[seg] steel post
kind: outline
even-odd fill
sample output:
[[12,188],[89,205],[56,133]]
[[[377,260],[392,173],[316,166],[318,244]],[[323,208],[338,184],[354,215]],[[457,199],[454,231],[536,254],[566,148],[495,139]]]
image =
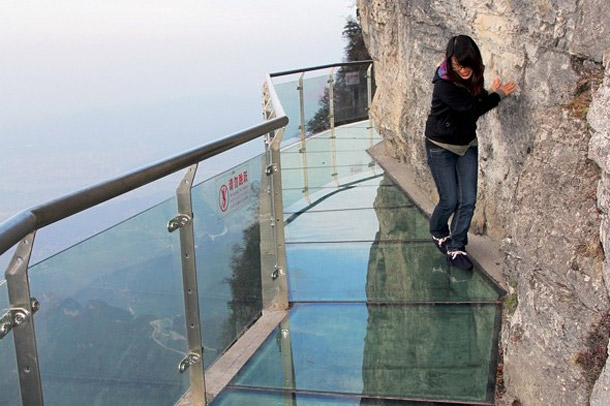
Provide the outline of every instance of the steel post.
[[185,359],[179,364],[179,372],[185,372],[188,368],[190,380],[190,389],[192,397],[192,405],[203,406],[207,403],[205,380],[203,350],[197,277],[193,222],[191,189],[198,165],[196,164],[188,168],[187,172],[181,181],[177,189],[177,199],[179,215],[169,222],[167,229],[171,232],[179,228],[184,296],[186,329],[188,348],[188,353]]
[[31,298],[28,274],[28,268],[35,235],[35,231],[27,236],[19,243],[5,274],[12,317],[14,339],[23,406],[38,406],[43,405],[43,396],[34,325],[33,314],[38,308],[38,303],[35,299]]
[[301,144],[300,153],[302,162],[303,172],[303,188],[304,196],[307,202],[311,203],[309,195],[308,180],[308,167],[307,163],[306,140],[305,113],[304,90],[304,72],[300,75],[298,88],[299,92],[300,112],[300,138]]
[[[273,169],[271,175],[270,190],[272,223],[274,238],[276,257],[275,271],[274,275],[277,286],[277,299],[276,297],[277,308],[283,310],[288,309],[289,304],[288,297],[286,266],[286,254],[284,230],[283,202],[282,189],[280,152],[279,148],[280,135],[275,142],[272,142],[270,146],[271,152],[271,164]],[[285,131],[281,128],[279,131]]]
[[[288,298],[286,274],[286,259],[284,233],[283,208],[283,202],[281,180],[280,144],[284,133],[284,127],[268,134],[265,139],[265,165],[261,191],[261,258],[263,301],[264,309],[279,309],[284,310],[288,308]],[[274,109],[281,109],[281,106],[275,106],[273,100],[278,98],[274,94],[273,84],[268,80],[264,89],[264,97],[269,100],[264,111],[265,119],[270,119],[278,113]]]
[[339,185],[336,149],[335,119],[334,90],[334,68],[335,67],[331,68],[328,80],[329,88],[329,111],[330,137],[331,162],[333,169],[332,177],[336,184]]
[[371,63],[367,70],[367,113],[369,121],[369,134],[370,146],[373,147],[373,130],[374,126],[373,119],[371,115],[372,95],[372,72],[373,64]]

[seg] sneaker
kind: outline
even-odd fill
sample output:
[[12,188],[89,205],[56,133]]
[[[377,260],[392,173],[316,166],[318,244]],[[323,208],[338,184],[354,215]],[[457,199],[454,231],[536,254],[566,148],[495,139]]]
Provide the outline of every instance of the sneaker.
[[447,254],[447,249],[446,244],[447,242],[450,238],[450,236],[442,237],[444,238],[439,238],[432,236],[433,241],[436,247],[445,255]]
[[470,270],[474,267],[472,263],[468,257],[466,252],[459,250],[455,251],[447,251],[447,263],[451,266],[461,269],[466,270]]

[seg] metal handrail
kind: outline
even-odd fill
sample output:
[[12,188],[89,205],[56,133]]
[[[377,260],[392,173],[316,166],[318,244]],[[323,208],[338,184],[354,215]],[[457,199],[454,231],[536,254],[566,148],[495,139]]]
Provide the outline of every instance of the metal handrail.
[[305,72],[322,69],[335,67],[350,66],[368,64],[373,63],[373,60],[365,60],[361,61],[344,62],[331,64],[305,68],[292,70],[289,71],[277,72],[269,74],[270,77],[275,77]]
[[284,127],[288,124],[288,118],[285,114],[278,117],[205,145],[165,159],[109,180],[80,190],[48,202],[22,211],[0,224],[0,256],[32,232],[94,206],[169,175],[203,160],[209,158],[275,130]]

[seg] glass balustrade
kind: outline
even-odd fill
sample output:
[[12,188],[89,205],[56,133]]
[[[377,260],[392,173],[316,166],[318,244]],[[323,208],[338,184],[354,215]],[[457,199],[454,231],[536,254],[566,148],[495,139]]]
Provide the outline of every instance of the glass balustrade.
[[[0,405],[6,406],[21,405],[21,398],[18,369],[16,361],[13,332],[11,330],[4,338],[0,340]],[[6,282],[4,279],[0,279],[0,317],[6,314],[10,307]]]
[[204,348],[204,357],[206,365],[211,365],[223,352],[262,312],[260,243],[261,239],[259,216],[261,193],[267,193],[261,190],[262,178],[264,172],[265,156],[259,155],[235,167],[201,183],[192,189],[195,242],[200,303],[200,311]]
[[[303,79],[303,99],[305,131],[306,137],[321,131],[328,130],[330,126],[328,116],[329,108],[328,75],[319,75],[319,73],[306,73]],[[301,111],[299,81],[297,76],[296,80],[288,82],[275,84],[275,89],[280,99],[287,116],[290,117],[290,122],[286,128],[282,142],[291,143],[300,138],[301,134]]]
[[338,68],[334,74],[334,105],[335,125],[339,126],[356,121],[360,121],[368,119],[368,92],[367,75],[368,65],[357,65],[355,66],[345,66]]
[[46,405],[80,405],[84,404],[111,405],[124,404],[128,398],[130,405],[172,405],[188,388],[188,375],[178,374],[178,365],[185,355],[187,348],[179,239],[177,233],[168,233],[167,222],[177,214],[176,199],[170,199],[31,267],[29,271],[32,295],[40,301],[41,307],[35,317],[35,323],[43,392]]

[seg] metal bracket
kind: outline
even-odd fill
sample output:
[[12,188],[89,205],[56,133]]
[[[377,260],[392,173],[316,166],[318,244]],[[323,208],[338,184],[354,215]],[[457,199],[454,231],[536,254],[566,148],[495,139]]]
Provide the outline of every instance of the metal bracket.
[[273,173],[278,171],[278,167],[277,164],[271,164],[267,166],[265,170],[266,175],[272,175]]
[[[27,322],[31,318],[31,314],[26,309],[18,308],[12,308],[0,318],[0,339],[4,338],[12,329],[17,327]],[[40,305],[38,300],[32,297],[30,300],[31,303],[32,313],[33,314],[39,309]]]
[[200,362],[200,356],[197,354],[191,353],[180,362],[178,369],[181,374],[185,372],[189,367],[196,364]]
[[13,318],[12,313],[13,312],[9,311],[0,318],[0,339],[4,338],[11,330],[13,327]]
[[285,274],[283,269],[279,267],[276,267],[272,273],[271,276],[272,279],[275,280],[280,276],[284,276]]
[[179,215],[175,217],[169,221],[167,226],[168,230],[170,233],[175,231],[178,229],[187,225],[192,221],[191,217],[185,214],[179,214]]

